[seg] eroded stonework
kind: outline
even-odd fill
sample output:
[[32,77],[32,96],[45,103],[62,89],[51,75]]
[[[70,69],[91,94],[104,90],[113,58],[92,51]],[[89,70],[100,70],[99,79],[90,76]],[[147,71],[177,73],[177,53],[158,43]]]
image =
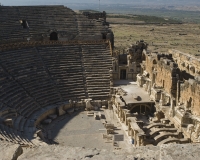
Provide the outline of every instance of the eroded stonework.
[[[121,88],[116,88],[113,104],[115,108],[115,111],[128,128],[128,133],[134,141],[135,146],[150,145],[148,144],[158,145],[175,142],[178,143],[200,142],[200,113],[199,106],[200,102],[199,87],[199,74],[200,66],[199,68],[200,58],[175,50],[171,50],[167,53],[156,53],[148,51],[146,46],[141,47],[139,51],[131,55],[133,48],[131,45],[128,50],[126,59],[123,60],[127,62],[124,67],[130,68],[133,64],[133,70],[137,69],[135,73],[139,72],[136,77],[137,79],[137,85],[149,95],[149,102],[143,100],[146,98],[140,94],[142,93],[130,93],[132,96],[132,102],[128,101],[127,96],[119,92]],[[113,74],[116,79],[135,79],[135,77],[124,76],[122,71],[118,71],[119,76],[118,77],[114,71]],[[124,55],[124,54],[118,56],[118,61]],[[119,64],[116,68],[121,69]],[[134,101],[134,99],[138,99],[139,96],[140,100]],[[140,46],[137,42],[137,47]],[[146,44],[143,41],[142,44]]]

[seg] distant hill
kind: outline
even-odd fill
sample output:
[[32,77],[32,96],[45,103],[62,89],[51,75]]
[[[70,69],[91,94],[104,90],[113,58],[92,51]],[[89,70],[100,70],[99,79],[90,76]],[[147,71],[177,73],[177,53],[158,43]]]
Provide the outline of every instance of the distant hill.
[[[142,5],[149,4],[166,5],[166,4],[169,5],[173,5],[177,4],[179,5],[194,4],[200,4],[200,1],[198,0],[189,0],[191,1],[185,0],[122,0],[124,1],[120,0],[101,0],[102,5],[103,3],[107,4],[105,3],[109,4],[107,3],[122,4],[138,4]],[[86,0],[85,2],[89,1],[90,2],[96,2],[93,0]]]

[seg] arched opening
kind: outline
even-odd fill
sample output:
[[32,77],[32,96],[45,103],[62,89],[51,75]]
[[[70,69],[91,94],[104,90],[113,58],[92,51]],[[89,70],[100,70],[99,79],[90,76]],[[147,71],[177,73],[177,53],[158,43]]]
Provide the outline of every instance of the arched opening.
[[20,20],[20,23],[24,29],[30,28],[29,27],[28,22],[25,20]]
[[102,33],[102,39],[106,39],[106,33]]
[[50,40],[58,40],[58,36],[56,32],[52,32],[50,35]]
[[140,111],[141,109],[141,114],[145,114],[146,112],[146,107],[142,105],[141,104],[141,108]]
[[154,58],[153,63],[153,64],[157,64],[156,60]]
[[121,69],[120,72],[120,78],[121,80],[125,80],[126,78],[126,69]]
[[152,110],[151,110],[150,106],[143,104],[137,104],[139,105],[134,105],[130,110],[131,113],[135,113],[148,115],[151,114]]
[[129,111],[132,113],[136,113],[140,114],[140,105],[138,105],[134,107]]

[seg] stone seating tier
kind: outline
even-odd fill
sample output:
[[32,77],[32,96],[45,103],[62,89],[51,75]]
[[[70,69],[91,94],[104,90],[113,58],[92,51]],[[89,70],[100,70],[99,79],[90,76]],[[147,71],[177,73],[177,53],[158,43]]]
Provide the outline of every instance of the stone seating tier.
[[[12,118],[13,122],[13,129],[6,126],[1,128],[2,134],[0,134],[2,138],[3,135],[6,140],[8,139],[14,143],[18,143],[14,135],[7,135],[5,129],[9,128],[15,135],[17,135],[23,139],[32,139],[35,132],[35,122],[41,114],[42,114],[53,106],[51,105],[70,100],[68,99],[75,99],[79,100],[88,98],[99,99],[107,99],[110,89],[110,77],[108,71],[111,58],[105,59],[111,55],[105,44],[96,45],[97,46],[102,49],[96,53],[93,45],[87,45],[87,47],[91,48],[91,54],[84,57],[83,49],[84,45],[49,46],[34,47],[23,49],[18,49],[14,51],[8,51],[0,52],[0,86],[1,84],[0,91],[0,114],[2,113],[1,119]],[[90,55],[93,56],[96,69],[85,72],[83,71],[91,66],[84,62],[89,60]],[[11,114],[3,114],[3,111],[10,108],[15,110],[15,112]],[[98,58],[102,59],[101,61],[97,62],[92,54],[96,54]],[[103,70],[99,70],[101,66]]]
[[84,61],[83,60],[84,66],[84,71],[87,76],[86,77],[86,85],[88,89],[88,94],[90,98],[98,96],[104,97],[109,94],[110,83],[110,79],[109,70],[111,67],[111,57],[109,51],[104,49],[107,46],[103,45],[95,45],[91,46],[87,45],[83,45],[82,48],[82,50]]
[[182,144],[190,142],[187,140],[189,139],[183,139],[185,138],[180,139],[176,138],[168,138],[158,143],[158,147],[159,146],[163,144],[174,143]]
[[[1,23],[0,28],[0,43],[3,43],[20,41],[22,42],[27,41],[29,37],[30,41],[35,40],[41,40],[45,38],[49,39],[50,33],[55,30],[58,34],[60,39],[65,38],[69,40],[76,39],[80,40],[81,39],[89,39],[90,35],[100,35],[99,38],[100,40],[102,38],[101,33],[109,33],[110,31],[109,29],[102,25],[102,23],[91,20],[82,15],[77,14],[69,8],[62,6],[29,6],[11,7],[7,7],[1,6],[0,14],[2,15],[0,18]],[[28,22],[28,28],[23,28],[21,24],[20,25],[20,20],[24,20]],[[94,36],[93,39],[97,39]]]
[[155,137],[154,136],[155,143],[156,145],[164,139],[166,139],[166,136],[168,138],[172,137],[177,138],[179,138],[180,133],[179,132],[175,133],[169,132],[163,132],[161,133]]
[[22,145],[26,145],[33,146],[33,144],[29,140],[22,137],[20,133],[21,132],[18,132],[14,130],[13,129],[1,124],[0,125],[0,137],[3,141],[4,140],[14,143],[20,144]]
[[[0,39],[5,39],[5,38],[13,40],[13,38],[17,39],[21,39],[25,38],[25,39],[31,35],[32,37],[37,36],[39,35],[37,34],[43,34],[48,33],[47,30],[50,30],[52,26],[56,27],[61,28],[61,31],[70,31],[70,34],[75,33],[76,36],[77,32],[77,28],[75,27],[77,24],[74,17],[74,12],[71,10],[65,7],[57,6],[53,8],[54,7],[41,7],[37,6],[37,7],[3,7],[0,12],[1,12],[1,15],[6,15],[1,17],[1,21],[5,25],[1,25],[1,30],[4,34],[2,37],[2,33]],[[29,25],[29,29],[23,29],[19,22],[19,20],[27,20],[27,21]],[[68,24],[66,28],[66,23],[62,22],[67,22]],[[33,32],[36,31],[35,33]]]

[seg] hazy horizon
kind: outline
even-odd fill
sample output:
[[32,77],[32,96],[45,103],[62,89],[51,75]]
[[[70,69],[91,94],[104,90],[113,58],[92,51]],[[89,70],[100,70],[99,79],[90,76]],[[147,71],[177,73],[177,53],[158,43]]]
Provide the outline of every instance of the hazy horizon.
[[[18,6],[25,5],[64,5],[77,4],[75,3],[81,4],[85,4],[83,3],[90,4],[99,4],[99,0],[85,0],[80,2],[80,0],[65,0],[67,1],[59,0],[38,0],[0,0],[0,3],[5,6],[15,6],[20,5]],[[185,0],[147,0],[140,0],[138,3],[138,0],[122,0],[124,1],[118,0],[100,0],[101,5],[106,4],[121,4],[140,5],[195,5],[200,5],[200,1],[198,0],[189,0],[191,1]]]

